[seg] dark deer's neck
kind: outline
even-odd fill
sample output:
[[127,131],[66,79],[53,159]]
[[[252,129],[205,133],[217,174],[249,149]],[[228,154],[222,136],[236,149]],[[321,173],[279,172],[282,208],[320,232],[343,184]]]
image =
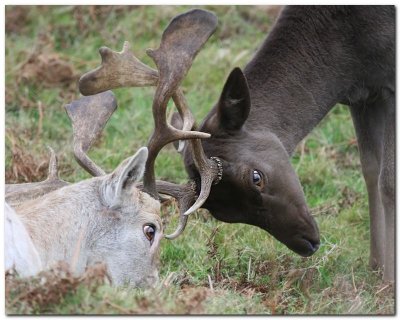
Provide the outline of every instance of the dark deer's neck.
[[[350,48],[343,46],[343,41],[346,45],[346,26],[339,21],[333,21],[335,12],[313,12],[312,8],[307,8],[300,12],[298,10],[293,13],[289,10],[284,10],[275,27],[254,57],[245,68],[244,72],[248,81],[252,105],[250,114],[246,124],[247,131],[267,131],[274,133],[280,140],[290,155],[296,146],[321,120],[336,103],[343,100],[348,93],[348,89],[354,85],[356,77],[354,63],[351,59],[351,52],[345,52]],[[342,58],[349,54],[349,61]]]

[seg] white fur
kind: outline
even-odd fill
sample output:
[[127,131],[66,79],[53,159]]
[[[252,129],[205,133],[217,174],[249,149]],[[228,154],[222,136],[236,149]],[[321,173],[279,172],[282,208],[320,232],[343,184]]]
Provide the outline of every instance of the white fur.
[[34,275],[42,269],[42,266],[39,255],[30,237],[23,224],[12,208],[6,203],[4,207],[5,219],[5,271],[9,270],[13,268],[17,271],[19,275],[25,277]]
[[[62,260],[68,261],[77,275],[83,273],[86,267],[97,262],[105,262],[113,284],[118,285],[142,286],[153,285],[158,278],[158,256],[159,242],[162,237],[162,225],[159,215],[160,203],[138,189],[132,185],[142,177],[147,156],[147,148],[141,148],[135,155],[122,162],[114,172],[105,176],[90,179],[61,188],[35,200],[28,201],[17,207],[16,211],[31,237],[40,257],[43,268],[47,268],[57,261]],[[156,235],[152,245],[143,232],[144,224],[153,224],[156,228]]]

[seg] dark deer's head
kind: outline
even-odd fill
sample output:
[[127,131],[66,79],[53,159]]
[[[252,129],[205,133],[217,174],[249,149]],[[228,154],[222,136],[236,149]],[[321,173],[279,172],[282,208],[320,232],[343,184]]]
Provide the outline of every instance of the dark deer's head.
[[[244,223],[257,226],[267,231],[298,254],[305,256],[312,255],[319,247],[319,234],[317,226],[308,210],[299,180],[293,169],[289,160],[289,156],[278,138],[267,130],[255,133],[254,130],[247,130],[246,122],[251,106],[250,96],[246,78],[238,67],[232,71],[224,87],[219,101],[206,117],[200,127],[200,131],[211,133],[211,138],[202,141],[204,152],[209,157],[213,156],[221,159],[223,171],[222,180],[212,187],[209,197],[203,206],[210,211],[213,216],[221,221],[233,223]],[[185,165],[191,179],[198,180],[198,174],[190,153],[185,150],[184,155]],[[174,116],[174,125],[179,126],[179,118]]]

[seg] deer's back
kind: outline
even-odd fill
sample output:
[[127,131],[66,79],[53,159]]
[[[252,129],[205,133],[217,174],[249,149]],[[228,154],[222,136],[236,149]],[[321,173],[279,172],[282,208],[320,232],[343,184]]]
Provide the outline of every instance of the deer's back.
[[[369,95],[358,92],[360,88],[367,88],[369,92],[379,90],[384,87],[394,88],[395,71],[394,67],[395,57],[395,6],[288,6],[282,12],[273,29],[245,69],[245,73],[248,80],[255,107],[249,118],[255,116],[260,117],[256,109],[264,103],[257,98],[280,87],[286,87],[302,81],[305,90],[311,87],[320,86],[319,82],[328,82],[326,88],[333,91],[337,88],[340,94],[336,102],[351,103],[357,96],[361,99]],[[284,70],[289,68],[290,72]]]

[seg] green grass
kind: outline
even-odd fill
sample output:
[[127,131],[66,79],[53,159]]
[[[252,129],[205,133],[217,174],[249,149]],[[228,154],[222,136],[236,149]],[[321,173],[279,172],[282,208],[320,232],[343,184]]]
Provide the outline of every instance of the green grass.
[[[393,288],[384,286],[380,274],[369,269],[369,227],[367,195],[360,169],[359,157],[350,116],[346,106],[337,106],[305,140],[298,148],[292,160],[303,186],[308,203],[318,222],[322,243],[320,250],[311,258],[301,258],[262,230],[251,226],[218,222],[202,209],[190,217],[187,229],[181,237],[173,241],[163,240],[161,247],[160,284],[154,289],[118,289],[103,285],[93,292],[82,286],[75,294],[67,295],[60,304],[47,306],[43,309],[16,303],[6,310],[10,313],[111,314],[131,313],[280,314],[385,314],[394,312]],[[46,144],[52,146],[59,155],[61,177],[72,182],[90,177],[73,160],[71,126],[62,106],[79,96],[76,85],[48,87],[40,81],[19,81],[20,69],[41,37],[51,52],[56,52],[70,63],[78,75],[99,65],[98,47],[105,45],[117,51],[121,50],[124,39],[130,41],[137,56],[149,65],[155,66],[145,54],[145,48],[157,48],[163,28],[172,17],[190,8],[189,6],[117,8],[103,8],[94,15],[89,7],[56,6],[52,7],[6,8],[6,154],[5,161],[7,182],[24,182],[25,178],[14,174],[21,168],[12,163],[12,153],[32,154],[27,165],[37,169],[47,158]],[[235,66],[244,67],[272,25],[273,19],[263,8],[240,6],[206,6],[219,17],[219,27],[196,59],[191,70],[182,85],[197,120],[202,119],[216,101],[229,71]],[[151,106],[154,88],[114,89],[119,107],[107,125],[101,139],[90,152],[90,157],[108,172],[146,143],[152,129]],[[171,146],[161,152],[156,164],[156,177],[183,183],[186,178],[181,159]],[[166,232],[172,231],[177,221],[172,209],[164,208],[163,218],[170,221]],[[46,173],[45,166],[43,170],[32,170],[29,180],[42,180]],[[40,127],[39,100],[43,111],[43,121]]]

